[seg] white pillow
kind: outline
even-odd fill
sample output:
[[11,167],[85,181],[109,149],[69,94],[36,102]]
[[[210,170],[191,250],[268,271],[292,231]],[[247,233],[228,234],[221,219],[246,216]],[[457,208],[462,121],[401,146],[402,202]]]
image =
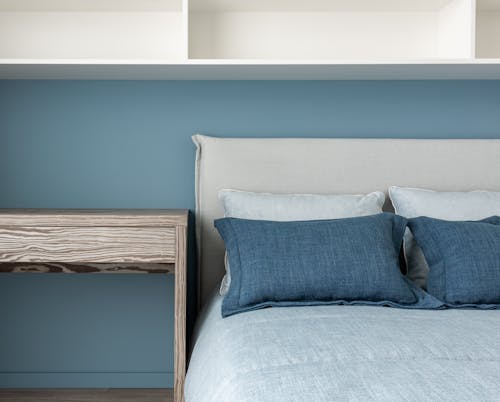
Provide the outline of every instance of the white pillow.
[[[288,221],[335,219],[370,215],[381,213],[385,198],[384,192],[375,192],[365,195],[331,195],[309,194],[281,194],[259,193],[224,189],[219,191],[218,195],[224,209],[225,216],[230,217],[255,220]],[[226,258],[225,262],[226,272],[221,284],[220,294],[223,295],[227,293],[230,283],[230,268]]]
[[[500,215],[500,192],[481,191],[459,192],[441,192],[422,189],[391,186],[389,190],[389,195],[396,213],[407,218],[423,216],[453,221],[472,220],[480,220],[495,215]],[[404,248],[408,269],[408,277],[422,287],[426,287],[426,281],[429,269],[421,248],[417,245],[410,231],[406,230],[404,242]]]

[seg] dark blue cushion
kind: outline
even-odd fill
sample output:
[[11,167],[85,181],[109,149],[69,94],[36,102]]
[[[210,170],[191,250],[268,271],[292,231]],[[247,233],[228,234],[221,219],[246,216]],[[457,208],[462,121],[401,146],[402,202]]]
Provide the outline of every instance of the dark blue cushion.
[[290,222],[263,221],[228,218],[216,220],[215,225],[225,242],[231,273],[231,285],[222,305],[222,315],[227,316],[247,310],[270,306],[311,305],[320,304],[380,304],[407,307],[416,307],[423,303],[427,307],[441,307],[440,303],[424,301],[424,292],[411,285],[401,274],[398,257],[407,221],[403,217],[384,213],[365,217],[330,220]]
[[500,306],[500,217],[493,217],[478,221],[459,222],[442,220],[425,217],[409,219],[409,226],[417,242],[422,249],[430,269],[427,284],[427,292],[452,307],[460,306],[467,307],[496,308]]

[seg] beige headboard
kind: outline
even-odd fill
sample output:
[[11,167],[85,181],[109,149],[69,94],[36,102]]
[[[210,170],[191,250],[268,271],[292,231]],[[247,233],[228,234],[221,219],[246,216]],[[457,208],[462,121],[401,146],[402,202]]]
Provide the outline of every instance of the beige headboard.
[[392,185],[420,187],[439,190],[460,190],[487,189],[500,191],[500,139],[482,140],[414,140],[392,139],[280,139],[218,138],[196,135],[192,137],[197,147],[196,168],[196,211],[200,298],[202,305],[214,287],[219,285],[224,271],[223,260],[224,246],[213,226],[213,220],[224,215],[217,197],[218,191],[223,188],[282,193],[364,193],[376,190],[386,191]]

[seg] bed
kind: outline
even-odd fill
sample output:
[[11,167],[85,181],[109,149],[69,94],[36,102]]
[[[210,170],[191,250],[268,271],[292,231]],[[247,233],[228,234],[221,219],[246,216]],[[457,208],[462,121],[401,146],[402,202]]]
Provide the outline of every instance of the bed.
[[326,306],[269,308],[237,314],[223,319],[221,315],[221,298],[216,291],[224,271],[224,245],[213,227],[213,220],[224,215],[216,195],[223,188],[284,193],[364,193],[397,185],[431,188],[438,190],[500,189],[500,140],[297,139],[228,139],[194,136],[198,148],[196,186],[200,300],[203,308],[198,321],[185,386],[185,401],[246,401],[425,400],[500,400],[500,310],[412,310],[366,306]]

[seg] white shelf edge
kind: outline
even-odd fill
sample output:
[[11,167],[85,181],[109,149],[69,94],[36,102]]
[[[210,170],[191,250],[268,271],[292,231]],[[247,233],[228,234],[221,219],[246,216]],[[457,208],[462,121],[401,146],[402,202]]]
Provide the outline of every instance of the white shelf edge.
[[315,59],[311,60],[293,59],[197,59],[193,58],[189,59],[96,59],[89,58],[79,59],[0,59],[0,65],[50,65],[54,66],[67,65],[107,65],[112,66],[116,65],[165,66],[213,65],[230,66],[245,66],[249,65],[276,66],[358,66],[387,65],[394,66],[417,65],[464,65],[487,64],[500,64],[500,58],[486,58],[420,59],[385,59],[363,60],[354,59],[340,60],[327,60]]
[[396,61],[364,61],[337,62],[314,60],[316,61],[236,60],[190,60],[184,61],[162,60],[77,60],[73,59],[55,60],[11,59],[0,61],[0,79],[70,79],[125,80],[420,80],[429,79],[450,80],[500,79],[500,59],[435,60]]

